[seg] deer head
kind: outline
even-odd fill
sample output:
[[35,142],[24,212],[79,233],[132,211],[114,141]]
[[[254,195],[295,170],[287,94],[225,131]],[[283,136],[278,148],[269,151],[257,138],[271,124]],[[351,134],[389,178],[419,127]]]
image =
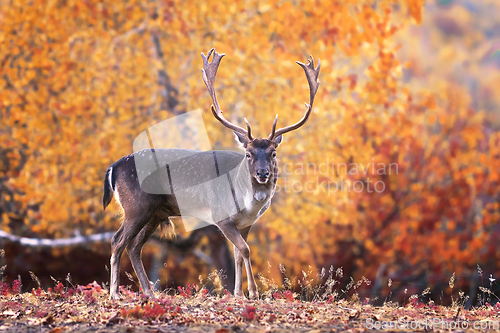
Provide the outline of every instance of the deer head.
[[[272,127],[271,134],[266,138],[253,138],[251,131],[251,127],[246,118],[244,119],[246,124],[247,130],[229,122],[223,115],[216,97],[214,85],[216,74],[221,60],[225,54],[218,54],[213,47],[206,56],[202,53],[203,62],[202,77],[213,102],[211,110],[215,118],[225,126],[232,129],[237,138],[245,149],[250,173],[257,183],[262,184],[266,184],[277,169],[276,154],[276,150],[283,138],[283,134],[292,131],[301,127],[308,121],[312,108],[315,95],[319,86],[318,78],[320,67],[320,62],[318,59],[318,65],[315,69],[313,57],[311,55],[307,65],[296,61],[304,70],[309,84],[310,92],[310,101],[308,105],[306,102],[306,110],[305,114],[301,120],[295,124],[276,130],[278,116],[277,114]],[[208,61],[213,54],[212,62]]]

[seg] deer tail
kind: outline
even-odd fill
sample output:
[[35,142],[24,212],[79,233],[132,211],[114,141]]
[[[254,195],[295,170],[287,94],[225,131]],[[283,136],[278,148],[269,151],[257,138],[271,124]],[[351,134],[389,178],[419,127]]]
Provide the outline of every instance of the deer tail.
[[113,168],[112,166],[107,169],[106,175],[104,181],[104,185],[103,206],[103,210],[107,209],[106,208],[110,203],[111,202],[114,195],[115,181],[116,180],[113,176]]

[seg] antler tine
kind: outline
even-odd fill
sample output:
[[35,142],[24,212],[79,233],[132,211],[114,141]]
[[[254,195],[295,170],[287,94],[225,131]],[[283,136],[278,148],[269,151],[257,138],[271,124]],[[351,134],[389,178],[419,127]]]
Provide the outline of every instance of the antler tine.
[[[246,135],[253,140],[250,134],[250,127],[247,122],[248,131],[238,126],[233,124],[226,119],[223,115],[217,100],[214,86],[217,70],[219,66],[221,59],[226,55],[217,53],[213,47],[209,52],[206,57],[202,52],[201,54],[203,61],[202,77],[204,82],[211,97],[213,102],[211,109],[214,116],[218,120],[225,126],[233,130],[242,134]],[[213,54],[212,62],[209,62],[210,56]]]
[[310,106],[312,109],[313,102],[320,83],[319,83],[318,79],[321,63],[319,58],[318,61],[318,65],[315,69],[314,66],[314,61],[312,55],[310,55],[308,60],[308,64],[306,65],[297,61],[296,63],[301,66],[304,70],[307,78],[310,89]]
[[299,128],[306,123],[309,118],[316,93],[318,89],[320,83],[318,80],[321,62],[318,58],[318,65],[315,69],[314,65],[314,61],[312,55],[310,55],[307,65],[297,61],[296,63],[303,68],[307,78],[310,90],[310,101],[309,106],[307,103],[305,104],[307,109],[305,114],[303,118],[297,123],[293,125],[282,128],[276,131],[272,137],[270,135],[270,139],[273,139],[278,136],[291,131]]
[[251,127],[249,123],[245,117],[244,120],[247,126],[247,136],[250,140],[254,140],[253,136],[251,134]]
[[275,137],[276,127],[278,119],[278,114],[277,114],[275,119],[273,123],[272,131],[269,137],[267,138],[270,140],[271,140]]

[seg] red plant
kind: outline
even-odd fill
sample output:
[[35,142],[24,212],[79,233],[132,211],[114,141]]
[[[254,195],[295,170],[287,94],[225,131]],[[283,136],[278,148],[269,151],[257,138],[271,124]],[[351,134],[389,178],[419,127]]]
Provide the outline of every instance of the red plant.
[[163,299],[159,299],[158,302],[161,305],[165,307],[168,307],[171,311],[172,309],[172,300],[174,297],[175,296],[171,296]]
[[58,282],[58,283],[54,289],[54,292],[58,294],[63,295],[64,293],[64,287],[62,283],[60,282]]
[[15,294],[19,294],[21,291],[22,284],[21,283],[19,280],[15,280],[12,282],[12,286],[11,286],[7,283],[1,283],[0,281],[0,295],[7,296],[10,294],[15,295]]
[[286,290],[283,294],[283,295],[288,302],[292,302],[294,301],[294,297],[292,292],[290,290]]
[[83,291],[85,303],[86,302],[90,304],[93,304],[97,302],[97,301],[93,294],[92,290],[85,290]]
[[65,296],[70,297],[74,295],[75,294],[75,290],[73,288],[69,288],[65,294]]
[[411,306],[412,306],[417,309],[423,308],[425,306],[424,303],[419,302],[418,299],[415,298],[410,300],[411,304]]
[[18,294],[22,291],[21,290],[22,285],[20,281],[16,279],[12,282],[12,286],[11,290],[13,294]]
[[138,304],[135,308],[129,309],[123,308],[121,309],[121,313],[122,317],[129,317],[140,318],[141,309],[139,305]]
[[40,287],[35,290],[35,288],[32,289],[32,294],[38,297],[41,296],[42,292],[42,290]]
[[289,290],[287,290],[282,293],[282,294],[278,292],[273,293],[274,300],[275,299],[281,299],[285,298],[288,302],[292,302],[294,301],[294,297],[292,292]]
[[168,310],[159,303],[151,303],[153,304],[148,304],[143,307],[138,305],[133,308],[129,309],[123,308],[121,309],[121,313],[122,317],[130,317],[139,319],[150,320],[159,318],[164,315]]
[[9,284],[7,283],[1,283],[0,281],[0,295],[7,296],[8,296],[10,289]]
[[158,318],[165,314],[167,310],[157,303],[155,303],[151,306],[147,305],[144,307],[143,318],[146,319],[151,319]]
[[185,288],[180,286],[178,286],[179,294],[184,297],[191,297],[196,288],[194,282],[193,284],[187,283]]
[[252,306],[247,306],[245,311],[241,314],[242,317],[249,321],[251,321],[255,319],[256,315],[256,308]]

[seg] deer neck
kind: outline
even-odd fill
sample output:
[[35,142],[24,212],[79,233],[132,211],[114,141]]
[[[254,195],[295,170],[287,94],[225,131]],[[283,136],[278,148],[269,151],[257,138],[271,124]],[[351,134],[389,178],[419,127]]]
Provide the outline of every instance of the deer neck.
[[247,161],[243,160],[238,167],[234,185],[237,195],[241,200],[248,211],[258,211],[271,199],[274,194],[276,185],[277,177],[275,170],[274,169],[267,184],[259,184],[256,179],[250,175]]

